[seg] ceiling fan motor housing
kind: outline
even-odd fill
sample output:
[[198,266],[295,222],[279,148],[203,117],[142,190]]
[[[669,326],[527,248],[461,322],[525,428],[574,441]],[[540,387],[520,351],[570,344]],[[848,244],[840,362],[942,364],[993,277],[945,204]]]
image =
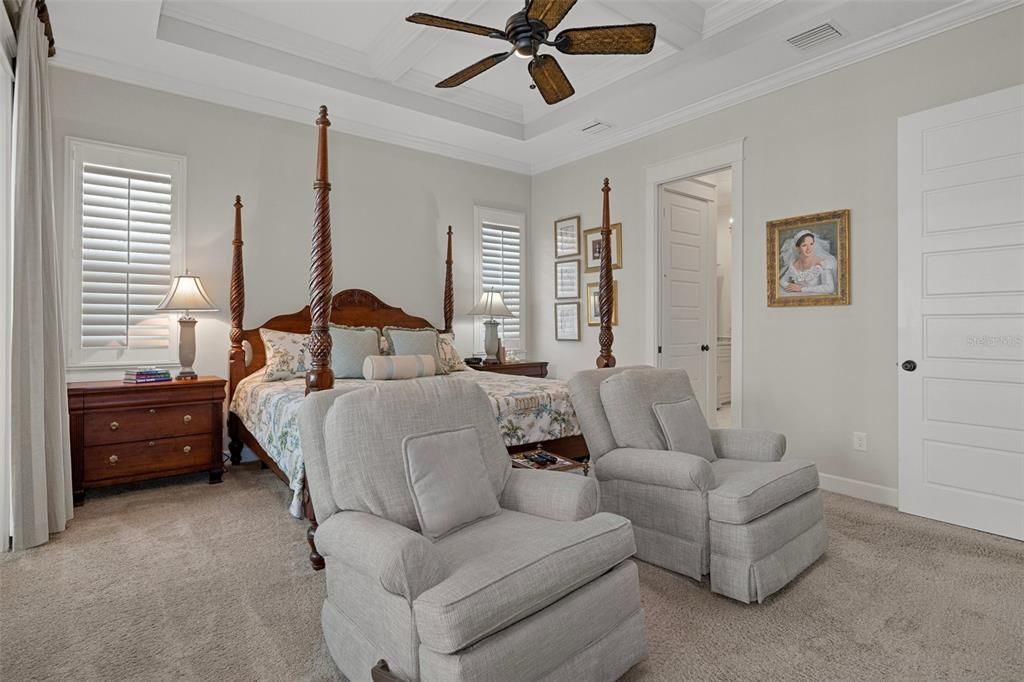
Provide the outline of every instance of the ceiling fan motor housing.
[[540,21],[528,19],[525,9],[513,15],[506,22],[505,33],[509,41],[514,45],[516,53],[522,57],[528,58],[534,56],[538,44],[546,39],[548,32],[547,26]]

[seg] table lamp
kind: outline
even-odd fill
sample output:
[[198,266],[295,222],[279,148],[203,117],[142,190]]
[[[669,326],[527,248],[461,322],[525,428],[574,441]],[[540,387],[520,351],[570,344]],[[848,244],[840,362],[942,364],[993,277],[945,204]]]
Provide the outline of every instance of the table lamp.
[[196,353],[195,336],[196,319],[190,315],[190,311],[216,311],[217,309],[206,292],[199,277],[189,274],[187,270],[185,275],[175,276],[167,294],[155,309],[163,311],[183,311],[184,315],[178,318],[179,330],[179,362],[181,368],[175,379],[182,380],[190,380],[197,379],[197,375],[192,368]]
[[485,329],[485,340],[484,345],[487,362],[497,362],[497,355],[499,344],[497,329],[499,323],[494,317],[510,317],[514,314],[508,309],[503,300],[500,292],[491,290],[484,292],[479,302],[469,311],[469,315],[489,316],[491,318],[484,321]]

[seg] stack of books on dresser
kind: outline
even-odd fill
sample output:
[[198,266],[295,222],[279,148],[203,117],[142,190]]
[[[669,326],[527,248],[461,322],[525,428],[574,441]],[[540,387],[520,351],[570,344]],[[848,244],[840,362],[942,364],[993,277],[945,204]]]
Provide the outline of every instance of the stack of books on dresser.
[[155,367],[141,367],[125,371],[124,379],[124,383],[131,384],[136,384],[160,382],[164,382],[173,380],[169,370]]

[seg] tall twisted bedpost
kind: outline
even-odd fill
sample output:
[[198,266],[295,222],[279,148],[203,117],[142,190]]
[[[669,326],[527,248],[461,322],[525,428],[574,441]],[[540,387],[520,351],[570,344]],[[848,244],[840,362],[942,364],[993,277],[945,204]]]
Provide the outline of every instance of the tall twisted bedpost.
[[[229,405],[237,385],[245,376],[245,355],[242,343],[243,337],[242,329],[245,303],[242,227],[241,210],[243,206],[240,195],[236,195],[234,206],[234,235],[232,243],[232,263],[229,298],[231,322],[229,360],[229,390],[228,397]],[[238,417],[228,410],[228,419],[229,449],[232,465],[240,464],[243,444],[240,437]]]
[[601,241],[601,254],[599,284],[599,298],[600,328],[599,335],[600,353],[596,360],[596,367],[601,368],[608,368],[616,366],[616,360],[612,352],[612,347],[614,336],[612,331],[613,287],[611,245],[611,229],[609,203],[610,186],[608,178],[604,178],[603,189],[603,215],[600,235]]
[[309,341],[310,366],[306,374],[306,393],[333,388],[333,372],[330,366],[331,340],[329,333],[329,325],[332,289],[332,252],[329,195],[331,187],[328,177],[328,152],[327,129],[330,125],[326,106],[321,106],[316,123],[318,130],[317,167],[314,185],[314,215],[309,286],[311,325]]
[[[310,365],[306,375],[306,393],[333,388],[334,378],[330,365],[331,341],[329,331],[332,291],[332,273],[333,269],[330,218],[329,194],[331,187],[328,177],[328,141],[327,130],[330,125],[326,106],[321,106],[316,123],[318,129],[316,178],[314,184],[314,216],[309,287],[311,324],[309,342]],[[315,571],[325,567],[323,558],[318,552],[315,545],[315,533],[318,525],[312,510],[307,486],[304,492],[304,504],[310,524],[307,534],[307,540],[311,550],[309,559]]]
[[452,323],[454,312],[453,271],[453,266],[452,243],[453,235],[452,226],[449,224],[447,234],[447,252],[445,264],[446,266],[443,299],[444,325],[444,333],[453,333]]

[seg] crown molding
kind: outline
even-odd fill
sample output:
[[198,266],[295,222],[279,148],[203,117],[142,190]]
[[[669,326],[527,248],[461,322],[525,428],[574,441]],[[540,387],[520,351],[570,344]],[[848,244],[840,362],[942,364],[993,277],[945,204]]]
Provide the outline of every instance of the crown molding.
[[874,57],[944,32],[1024,4],[1024,0],[999,0],[995,2],[978,2],[974,0],[965,0],[957,5],[864,40],[847,45],[829,53],[658,117],[640,125],[617,130],[584,149],[568,153],[531,165],[531,174],[535,175],[611,149],[670,128]]
[[[312,126],[311,112],[308,108],[269,98],[256,96],[224,88],[170,76],[134,66],[115,62],[64,49],[50,61],[51,65],[82,73],[111,79],[125,83],[296,122]],[[531,167],[526,163],[476,150],[384,128],[365,122],[347,118],[331,113],[332,129],[352,135],[512,172],[529,175]]]

